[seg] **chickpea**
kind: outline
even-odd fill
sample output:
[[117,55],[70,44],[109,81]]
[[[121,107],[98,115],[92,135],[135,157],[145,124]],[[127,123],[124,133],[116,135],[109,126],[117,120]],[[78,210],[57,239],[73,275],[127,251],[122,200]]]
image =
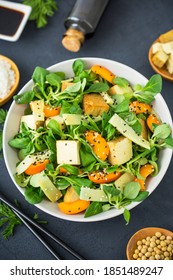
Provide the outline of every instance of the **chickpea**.
[[146,241],[146,246],[148,246],[149,248],[150,242],[151,241]]
[[168,240],[172,240],[172,236],[167,236],[166,239]]
[[161,233],[160,232],[156,232],[155,235],[158,239],[159,238],[161,237]]
[[172,249],[169,245],[167,248],[168,253],[169,252],[173,251],[172,250]]
[[166,242],[165,241],[161,241],[160,244],[163,248],[164,247],[166,246]]
[[166,239],[165,235],[161,235],[160,240],[165,240]]
[[165,251],[164,254],[165,257],[169,257],[169,252]]
[[150,244],[150,247],[154,248],[156,245],[156,243],[152,241]]
[[160,260],[160,258],[161,258],[159,254],[156,254],[155,257],[156,260]]
[[142,254],[145,254],[147,252],[146,248],[142,248],[141,251]]
[[156,254],[161,254],[161,250],[159,250],[156,246]]
[[[146,252],[145,256],[148,258],[151,256],[151,252]],[[166,256],[165,255],[165,257],[166,257]]]
[[152,236],[147,236],[147,237],[137,241],[137,245],[135,251],[134,249],[133,259],[138,260],[171,260],[173,255],[173,238],[170,236],[166,236],[162,234],[160,233],[162,232],[157,232]]
[[161,247],[162,252],[163,251],[166,251],[167,248],[165,247]]
[[149,247],[148,250],[148,252],[153,252],[153,248]]
[[136,259],[138,258],[138,255],[137,254],[133,254],[133,258]]

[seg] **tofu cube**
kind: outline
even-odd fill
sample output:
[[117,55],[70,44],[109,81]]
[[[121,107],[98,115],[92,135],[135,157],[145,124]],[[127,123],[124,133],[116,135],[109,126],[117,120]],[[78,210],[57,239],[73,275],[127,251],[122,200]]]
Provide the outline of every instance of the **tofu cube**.
[[155,54],[154,55],[152,58],[153,63],[159,68],[162,68],[163,66],[167,61],[169,56],[164,52],[162,51],[160,51]]
[[132,88],[130,86],[126,87],[120,87],[119,85],[115,85],[111,87],[108,92],[109,95],[119,94],[132,93]]
[[26,124],[30,129],[35,130],[36,130],[37,127],[36,126],[35,119],[33,115],[24,115],[26,116],[22,116],[21,119],[21,124],[22,122],[26,123]]
[[162,44],[163,51],[167,54],[171,54],[172,51],[173,53],[173,41],[170,42]]
[[172,53],[169,58],[167,62],[166,67],[167,69],[170,74],[173,74],[173,53]]
[[154,54],[158,52],[159,51],[164,50],[162,48],[162,44],[159,42],[157,42],[153,44],[152,47],[152,53]]
[[38,120],[38,122],[42,121],[40,122],[44,121],[44,100],[34,100],[36,101],[31,101],[30,104],[31,109],[33,112],[34,118],[36,123]]
[[63,114],[62,116],[64,121],[66,125],[80,125],[82,120],[82,115],[78,114]]
[[71,140],[58,140],[56,141],[57,157],[57,163],[60,164],[81,165],[80,164],[80,157],[79,153],[80,147],[80,143],[79,141]]
[[109,146],[110,152],[108,158],[109,163],[113,165],[120,165],[125,163],[131,159],[133,155],[132,145],[132,141],[129,139],[123,136],[121,136],[113,140],[107,142],[108,146]]
[[65,126],[64,119],[58,115],[59,116],[55,116],[47,118],[45,123],[46,125],[47,126],[50,121],[53,120],[57,121],[57,123],[58,123],[60,128],[63,129],[64,129]]
[[83,98],[83,105],[84,113],[88,115],[97,116],[102,115],[103,112],[108,112],[109,108],[109,105],[105,102],[104,98],[99,94],[91,93],[89,94],[85,94]]

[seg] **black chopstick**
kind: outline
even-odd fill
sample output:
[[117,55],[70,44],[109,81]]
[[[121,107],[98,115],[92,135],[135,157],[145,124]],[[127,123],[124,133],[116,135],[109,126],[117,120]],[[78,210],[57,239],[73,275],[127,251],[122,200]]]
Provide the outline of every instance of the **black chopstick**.
[[14,210],[13,211],[15,214],[23,223],[36,237],[46,248],[55,258],[55,259],[59,260],[61,259],[59,255],[60,254],[57,254],[53,248],[48,244],[42,236],[38,234],[36,230],[28,223],[30,222],[28,222],[18,213]]
[[[17,213],[21,216],[18,218],[24,218],[24,220],[28,220],[27,221],[38,229],[62,247],[68,252],[72,255],[77,259],[82,260],[86,259],[82,256],[68,245],[58,237],[52,233],[36,222],[29,217],[20,210],[14,205],[10,202],[9,202],[7,198],[6,199],[2,193],[0,193],[0,200],[6,204],[11,208]],[[38,237],[38,234],[33,230],[35,235],[37,234]],[[39,236],[41,242],[42,237]],[[46,243],[44,240],[42,243]],[[57,257],[59,260],[58,254]],[[49,246],[48,243],[47,246]],[[28,227],[28,222],[27,225]]]

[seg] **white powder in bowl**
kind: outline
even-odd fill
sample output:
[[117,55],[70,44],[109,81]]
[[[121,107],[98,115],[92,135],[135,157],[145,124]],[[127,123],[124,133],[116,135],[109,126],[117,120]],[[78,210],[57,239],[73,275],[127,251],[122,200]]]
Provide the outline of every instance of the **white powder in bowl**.
[[0,99],[1,99],[7,96],[12,86],[14,85],[15,81],[15,73],[11,67],[11,66],[6,60],[0,59]]

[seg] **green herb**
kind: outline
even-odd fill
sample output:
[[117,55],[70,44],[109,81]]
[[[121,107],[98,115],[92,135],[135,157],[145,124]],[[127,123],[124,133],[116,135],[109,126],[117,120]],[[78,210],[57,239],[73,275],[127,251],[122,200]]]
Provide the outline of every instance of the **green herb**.
[[137,195],[138,196],[133,199],[132,200],[132,201],[137,202],[143,201],[144,200],[148,197],[149,193],[148,191],[143,191],[139,192],[139,194]]
[[19,225],[23,223],[20,220],[10,208],[5,204],[1,202],[0,203],[0,228],[1,226],[3,230],[2,233],[3,238],[5,238],[6,239],[14,234],[14,229],[16,225]]
[[103,92],[107,91],[109,88],[109,87],[106,83],[100,82],[98,83],[92,84],[86,91],[85,89],[85,93],[86,93],[97,92],[95,93]]
[[3,131],[3,125],[5,121],[7,115],[7,111],[3,109],[0,109],[0,154],[2,150],[2,145]]
[[167,124],[163,124],[156,126],[156,128],[154,130],[154,134],[153,132],[152,138],[157,137],[157,139],[166,139],[171,133],[171,129],[169,125]]
[[120,86],[121,87],[125,88],[129,86],[129,84],[128,80],[122,77],[116,77],[115,79],[114,77],[113,83],[114,83]]
[[32,91],[28,91],[24,93],[23,94],[15,95],[13,98],[17,104],[28,104],[33,100],[34,96],[34,92]]
[[130,220],[130,217],[131,215],[129,210],[125,208],[123,214],[125,221],[126,221],[126,225],[128,225]]
[[7,113],[7,111],[3,109],[0,109],[0,124],[3,124],[5,121]]
[[123,193],[126,198],[131,199],[131,200],[136,198],[138,195],[140,191],[140,187],[139,183],[135,182],[129,182],[131,183],[127,183],[124,188]]
[[33,217],[33,219],[37,221],[38,223],[43,224],[47,224],[48,222],[44,220],[39,220],[39,216],[38,213],[35,213]]
[[55,0],[22,0],[23,4],[25,4],[31,6],[32,10],[29,19],[33,21],[36,21],[36,24],[37,28],[41,28],[47,25],[47,23],[48,17],[52,17],[53,16],[55,11],[58,9],[57,4]]
[[103,212],[102,205],[102,203],[98,202],[92,202],[89,206],[85,212],[84,217],[86,218],[100,213]]
[[[162,79],[160,75],[158,74],[156,74],[152,76],[144,87],[138,84],[134,87],[135,93],[134,91],[133,96],[137,98],[140,102],[150,103],[154,100],[154,96],[158,93],[161,92],[162,86]],[[143,94],[138,94],[141,93]]]
[[76,60],[75,60],[72,66],[74,74],[76,75],[74,76],[79,76],[83,71],[85,66],[84,62],[80,59]]
[[33,186],[28,186],[26,189],[24,194],[25,196],[26,201],[27,201],[31,204],[36,204],[40,203],[43,199],[44,198],[44,194],[40,188],[39,187],[37,188],[31,187]]
[[147,92],[158,93],[161,91],[162,87],[162,79],[160,75],[158,74],[156,74],[152,76],[144,87],[143,90],[143,92]]
[[103,189],[106,194],[111,197],[118,196],[120,194],[120,190],[116,189],[113,185],[103,185]]

